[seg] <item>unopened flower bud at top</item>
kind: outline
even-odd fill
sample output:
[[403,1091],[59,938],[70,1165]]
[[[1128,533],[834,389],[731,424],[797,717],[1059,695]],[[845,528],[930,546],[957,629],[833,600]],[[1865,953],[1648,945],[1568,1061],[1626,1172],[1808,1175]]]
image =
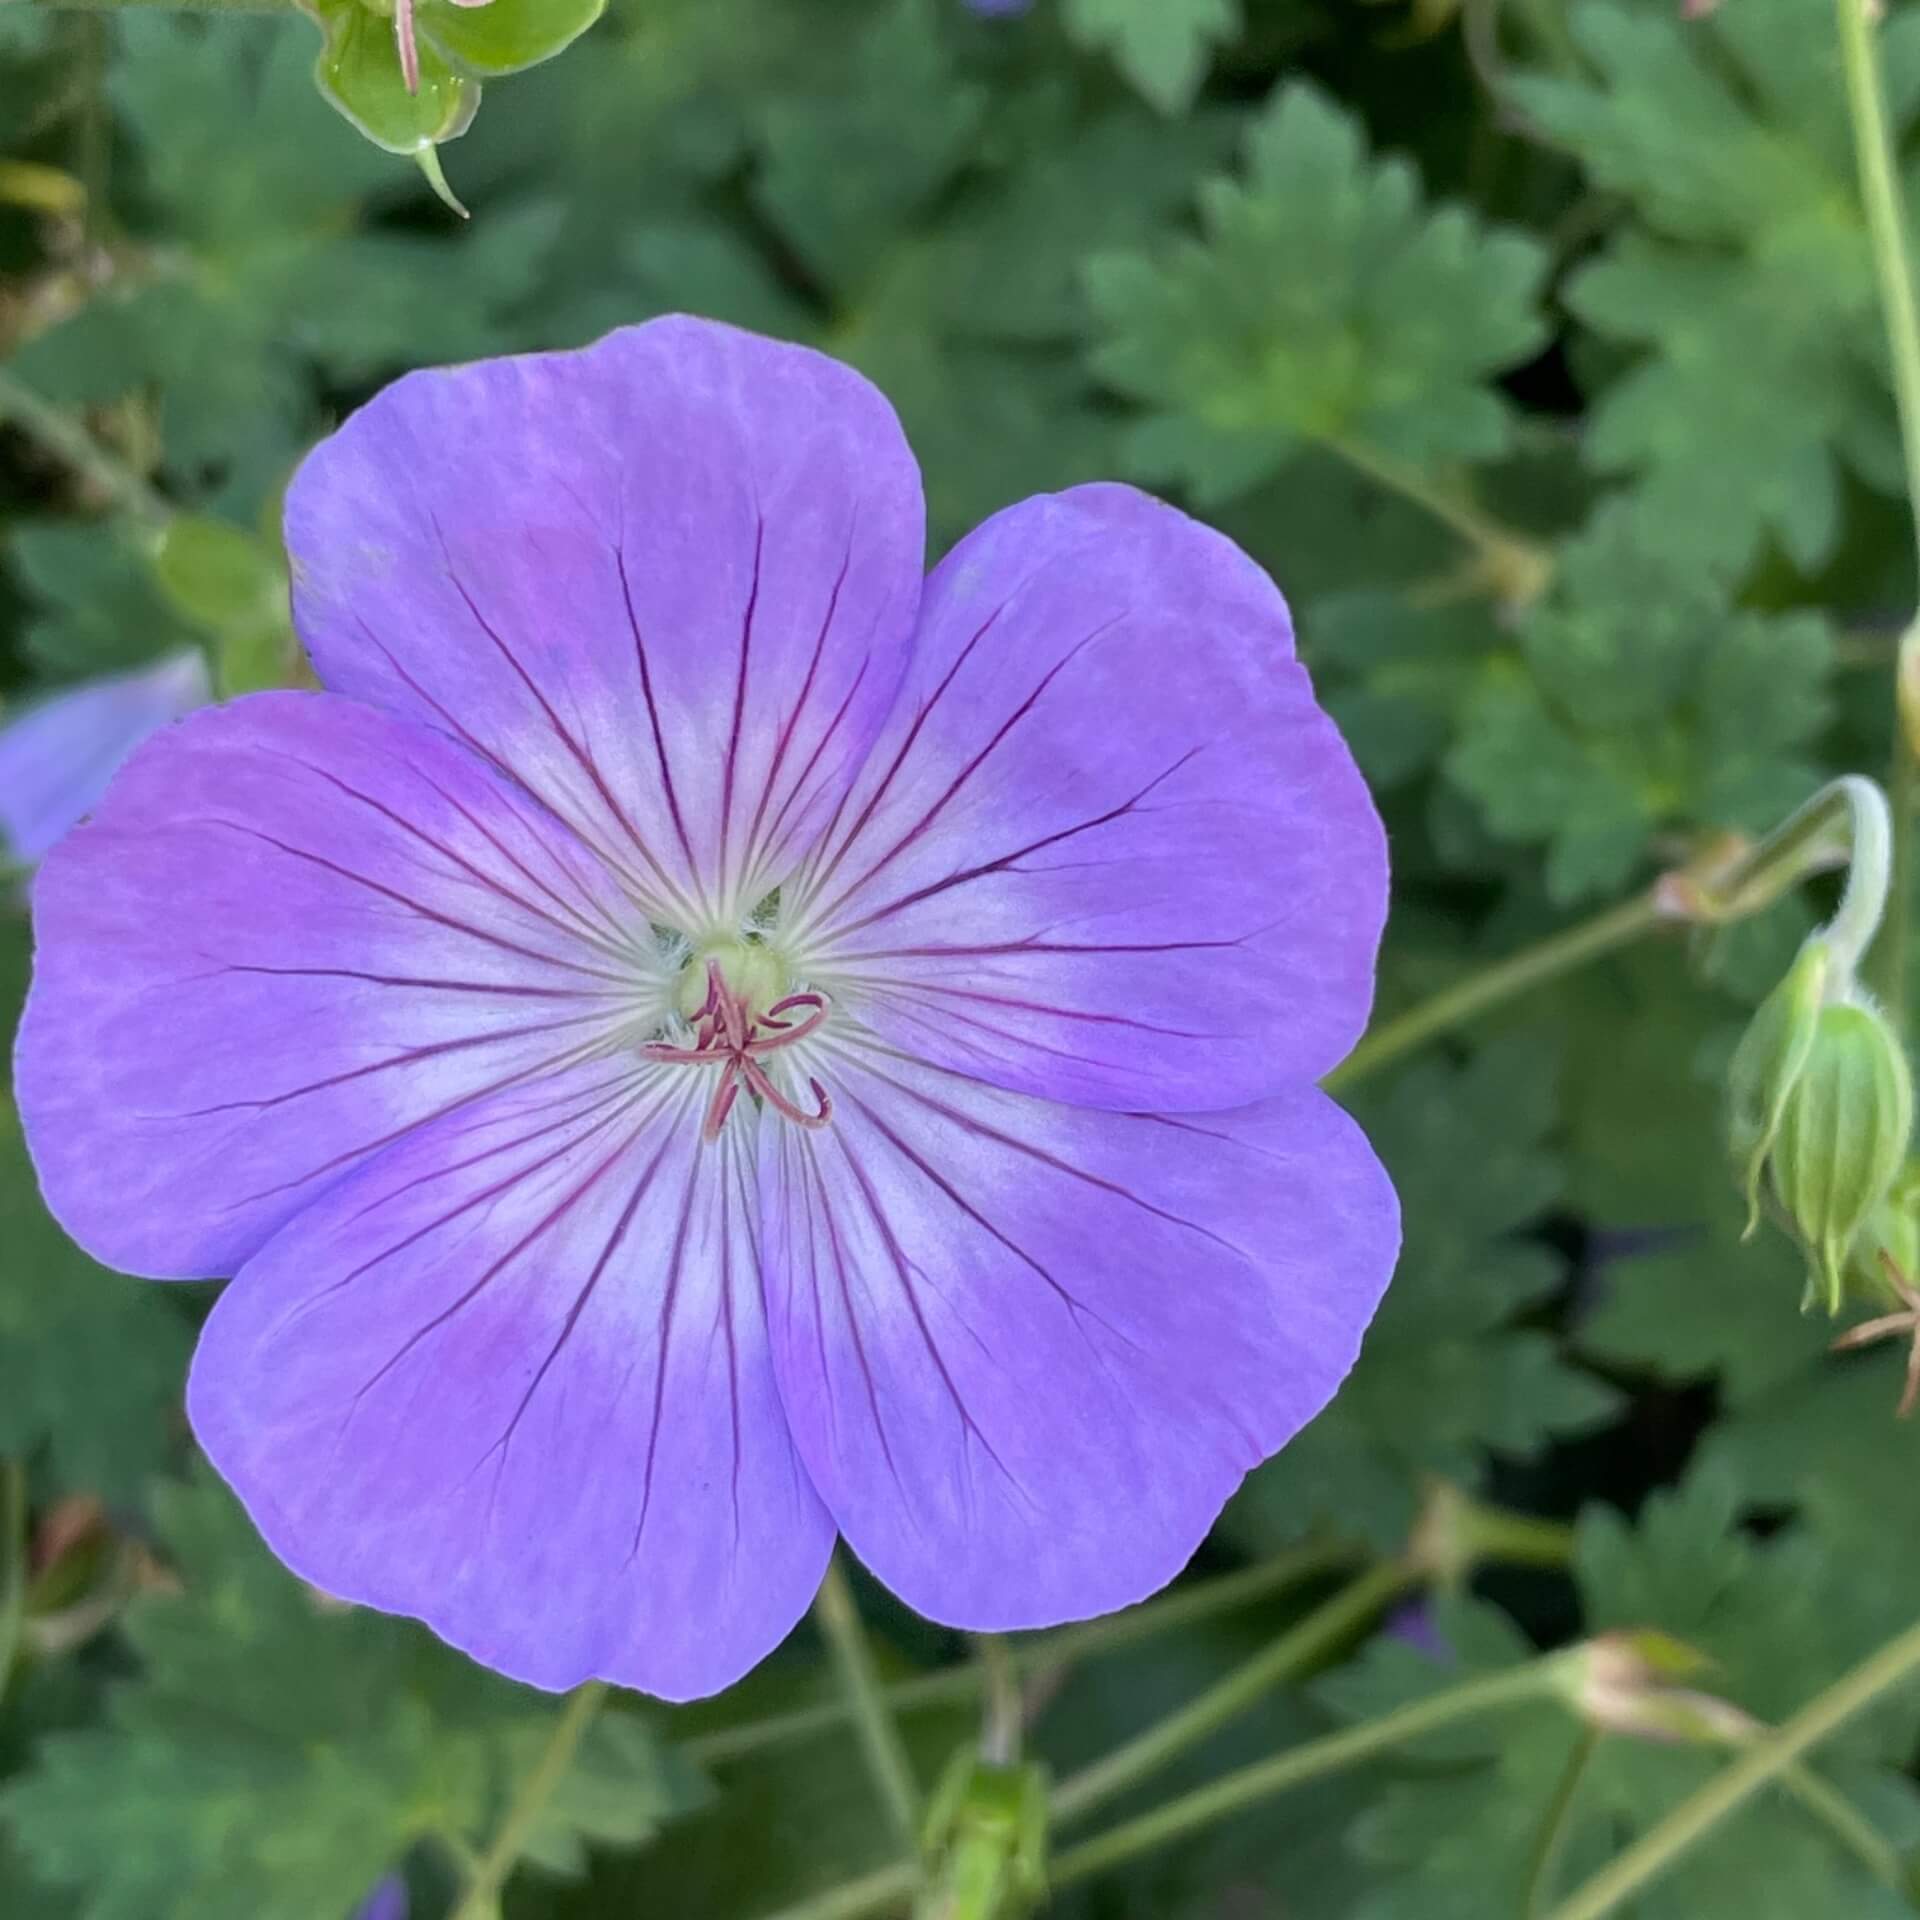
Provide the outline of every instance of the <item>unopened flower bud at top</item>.
[[1809,1260],[1808,1304],[1817,1297],[1838,1313],[1856,1240],[1886,1199],[1907,1152],[1913,1117],[1912,1077],[1903,1047],[1876,1005],[1854,985],[1851,968],[1822,936],[1808,940],[1788,975],[1758,1010],[1730,1065],[1730,1146],[1748,1198],[1751,1233],[1765,1197]]

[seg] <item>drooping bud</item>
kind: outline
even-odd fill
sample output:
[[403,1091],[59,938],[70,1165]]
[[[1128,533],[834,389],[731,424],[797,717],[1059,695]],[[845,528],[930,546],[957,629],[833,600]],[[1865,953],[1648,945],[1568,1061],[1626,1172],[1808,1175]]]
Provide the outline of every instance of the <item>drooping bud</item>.
[[1730,1148],[1742,1180],[1749,1211],[1745,1231],[1749,1237],[1758,1225],[1763,1175],[1793,1089],[1806,1066],[1831,966],[1831,953],[1824,940],[1808,939],[1785,978],[1763,1001],[1735,1051],[1729,1067],[1730,1108],[1729,1121]]
[[1673,1744],[1726,1746],[1742,1744],[1758,1730],[1758,1723],[1737,1706],[1713,1695],[1674,1684],[1710,1665],[1704,1655],[1663,1633],[1646,1631],[1604,1634],[1557,1657],[1556,1689],[1579,1717],[1597,1731]]
[[1784,981],[1758,1010],[1730,1065],[1730,1145],[1748,1197],[1751,1233],[1764,1191],[1782,1223],[1801,1245],[1809,1261],[1808,1303],[1819,1297],[1831,1313],[1839,1312],[1855,1242],[1882,1204],[1906,1156],[1913,1117],[1912,1079],[1904,1049],[1875,1004],[1852,984],[1851,969],[1821,935],[1808,942]]

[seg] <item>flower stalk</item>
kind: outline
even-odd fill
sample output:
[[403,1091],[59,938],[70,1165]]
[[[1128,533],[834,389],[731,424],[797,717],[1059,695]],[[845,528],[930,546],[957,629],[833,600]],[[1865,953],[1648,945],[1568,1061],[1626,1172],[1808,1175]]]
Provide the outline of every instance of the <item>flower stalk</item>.
[[1305,1783],[1361,1763],[1405,1742],[1461,1721],[1553,1698],[1561,1687],[1560,1667],[1565,1656],[1547,1655],[1520,1666],[1443,1689],[1376,1719],[1301,1745],[1228,1774],[1058,1855],[1049,1879],[1054,1887],[1065,1887]]
[[34,391],[0,366],[0,424],[15,425],[121,510],[153,526],[171,518],[173,509],[145,478],[91,434],[81,422]]
[[[1154,1637],[1272,1597],[1321,1576],[1349,1567],[1359,1557],[1343,1542],[1315,1541],[1287,1550],[1244,1570],[1212,1578],[1099,1620],[1046,1633],[1022,1635],[1007,1648],[1008,1661],[1016,1677],[1063,1668],[1079,1661],[1122,1651]],[[852,1707],[840,1699],[688,1737],[682,1750],[700,1765],[722,1764],[831,1733],[850,1722]],[[965,1662],[885,1687],[887,1707],[896,1715],[966,1704],[980,1695],[987,1677],[982,1662]]]
[[842,1562],[837,1554],[830,1563],[815,1604],[815,1615],[830,1649],[871,1776],[898,1839],[911,1849],[919,1844],[921,1819],[920,1795],[911,1764],[873,1662],[872,1654]]
[[1551,1912],[1548,1920],[1603,1920],[1648,1885],[1771,1782],[1784,1778],[1805,1755],[1849,1720],[1920,1672],[1920,1623],[1890,1641],[1816,1697],[1775,1734],[1755,1741],[1734,1761]]
[[569,1698],[537,1763],[520,1785],[493,1840],[473,1870],[451,1920],[486,1920],[496,1909],[497,1898],[512,1873],[532,1833],[571,1764],[582,1737],[607,1698],[608,1689],[603,1683],[591,1682],[577,1689]]
[[1420,1583],[1421,1571],[1411,1560],[1386,1562],[1360,1575],[1271,1644],[1191,1702],[1062,1783],[1051,1798],[1055,1821],[1064,1824],[1086,1815],[1164,1767],[1186,1749],[1234,1719],[1285,1682],[1311,1671]]
[[1721,925],[1757,914],[1809,876],[1846,863],[1850,872],[1841,904],[1824,933],[1859,962],[1889,904],[1897,835],[1886,797],[1874,781],[1852,774],[1830,783],[1759,843],[1720,844],[1687,865],[1661,876],[1652,888],[1464,978],[1369,1031],[1356,1048],[1322,1083],[1330,1091],[1343,1091],[1425,1043],[1671,924]]
[[1473,503],[1415,470],[1382,455],[1363,443],[1335,437],[1324,444],[1345,463],[1377,485],[1411,502],[1466,543],[1475,555],[1477,578],[1503,607],[1524,608],[1540,598],[1552,580],[1554,558],[1549,548],[1502,524]]
[[[1916,565],[1920,567],[1920,305],[1916,298],[1899,164],[1887,114],[1878,40],[1880,9],[1875,0],[1836,0],[1837,20],[1853,139],[1892,367],[1910,511],[1914,519]],[[1894,812],[1888,926],[1876,979],[1897,1025],[1903,1023],[1914,867],[1914,804],[1920,793],[1912,697],[1920,676],[1920,618],[1902,637],[1896,669],[1896,721],[1888,786]]]

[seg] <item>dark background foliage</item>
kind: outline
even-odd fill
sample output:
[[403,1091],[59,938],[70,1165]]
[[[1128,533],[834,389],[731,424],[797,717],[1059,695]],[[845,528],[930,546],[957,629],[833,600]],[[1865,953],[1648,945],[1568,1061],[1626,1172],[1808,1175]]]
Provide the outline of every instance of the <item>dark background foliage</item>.
[[[613,325],[678,308],[817,343],[864,369],[898,405],[927,474],[936,547],[1022,494],[1101,475],[1135,478],[1214,520],[1272,569],[1294,604],[1303,654],[1374,783],[1393,836],[1396,906],[1380,983],[1387,1016],[1631,891],[1717,832],[1762,830],[1832,773],[1885,759],[1892,643],[1913,588],[1884,355],[1829,9],[1817,0],[1731,0],[1693,21],[1665,0],[1039,0],[1020,18],[979,18],[958,0],[623,0],[577,49],[496,89],[445,165],[476,218],[460,227],[405,163],[358,140],[312,89],[304,22],[0,10],[0,370],[92,433],[154,496],[118,495],[0,403],[0,688],[7,703],[193,642],[233,691],[298,673],[284,618],[275,501],[301,450],[388,376],[429,361],[582,342]],[[1485,1574],[1435,1603],[1446,1663],[1390,1634],[1362,1636],[1191,1754],[1138,1801],[1578,1633],[1656,1625],[1712,1656],[1711,1691],[1776,1722],[1909,1619],[1920,1584],[1916,1433],[1895,1425],[1896,1356],[1830,1357],[1783,1240],[1745,1244],[1721,1142],[1721,1076],[1735,1036],[1811,921],[1794,903],[1724,932],[1654,935],[1356,1082],[1351,1093],[1405,1199],[1407,1255],[1357,1371],[1331,1412],[1245,1487],[1188,1578],[1192,1585],[1313,1539],[1398,1553],[1438,1478],[1577,1529],[1565,1568]],[[25,1619],[0,1705],[0,1912],[15,1920],[334,1920],[395,1869],[431,1917],[547,1739],[555,1704],[477,1671],[409,1624],[336,1608],[277,1568],[189,1446],[179,1391],[203,1288],[150,1289],[99,1271],[43,1216],[10,1104],[0,1097],[0,1446],[29,1509],[0,1563],[27,1579]],[[528,1844],[505,1905],[513,1920],[754,1920],[893,1853],[846,1729],[730,1758],[726,1730],[833,1696],[832,1673],[807,1626],[761,1673],[697,1711],[622,1699],[598,1722]],[[1579,1725],[1547,1705],[1289,1796],[1059,1895],[1054,1911],[1082,1920],[1524,1920]],[[1308,1586],[1059,1669],[1033,1720],[1035,1750],[1069,1772],[1264,1646],[1320,1592]],[[1650,1920],[1803,1920],[1909,1912],[1794,1804],[1737,1817],[1630,1911]],[[1569,1886],[1706,1776],[1709,1755],[1608,1735],[1583,1773],[1557,1868]],[[1912,1710],[1858,1722],[1820,1764],[1895,1846],[1920,1843]],[[896,1677],[966,1655],[864,1584],[860,1596]],[[1896,9],[1884,46],[1900,128],[1920,105],[1920,19]],[[906,1721],[928,1780],[977,1719],[963,1702]],[[20,905],[0,903],[0,1007],[18,1008],[29,936]]]

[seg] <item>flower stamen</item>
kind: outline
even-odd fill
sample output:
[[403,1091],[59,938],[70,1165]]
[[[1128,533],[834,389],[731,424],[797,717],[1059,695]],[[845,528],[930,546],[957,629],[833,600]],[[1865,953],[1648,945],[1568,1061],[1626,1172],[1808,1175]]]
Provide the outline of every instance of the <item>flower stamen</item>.
[[[692,1015],[693,1043],[649,1042],[639,1049],[645,1058],[665,1064],[720,1067],[722,1076],[708,1105],[701,1135],[709,1143],[717,1139],[743,1086],[762,1103],[795,1124],[814,1130],[828,1125],[833,1101],[817,1078],[807,1082],[818,1106],[810,1112],[781,1090],[759,1063],[762,1058],[807,1038],[826,1021],[830,1009],[825,995],[810,991],[788,995],[756,1017],[744,995],[730,988],[718,958],[709,957],[706,964],[707,996]],[[804,1015],[797,1023],[786,1015]]]

